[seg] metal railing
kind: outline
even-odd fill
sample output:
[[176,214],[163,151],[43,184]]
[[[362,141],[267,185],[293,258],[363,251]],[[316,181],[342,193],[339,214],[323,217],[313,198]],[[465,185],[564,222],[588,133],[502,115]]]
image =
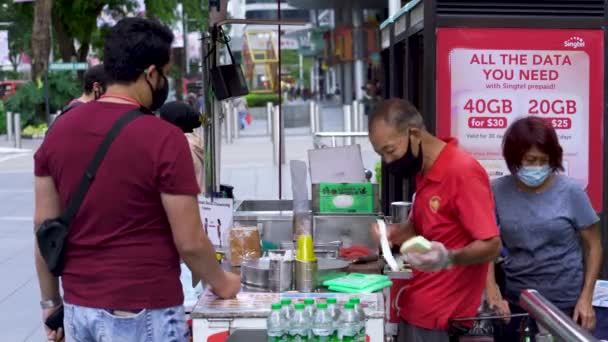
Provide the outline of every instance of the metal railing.
[[21,125],[21,117],[20,113],[6,112],[6,122],[7,140],[16,148],[22,148]]
[[573,342],[599,342],[599,340],[593,337],[589,332],[585,330],[577,324],[569,317],[535,290],[524,290],[520,297],[520,306],[525,310],[537,321],[539,325],[545,328],[552,336],[554,341]]
[[[322,127],[320,117],[320,104],[316,101],[310,101],[308,105],[310,131],[313,136],[313,144],[314,148],[320,148],[329,147],[321,142],[321,138],[331,138],[331,147],[337,147],[339,139],[343,140],[343,145],[350,145],[354,143],[356,138],[366,138],[369,134],[363,129],[367,129],[364,123],[364,111],[363,104],[359,101],[353,101],[352,105],[343,105],[343,123],[344,131],[338,132],[322,132]],[[273,158],[274,165],[277,165],[281,159],[284,163],[286,155],[285,152],[284,127],[279,127],[279,115],[278,106],[274,106],[270,101],[266,105],[266,130],[272,144]],[[222,113],[221,117],[226,144],[230,144],[239,139],[240,133],[240,120],[236,107],[229,101],[222,105]]]
[[329,147],[321,143],[321,138],[331,138],[331,147],[338,147],[337,142],[338,138],[346,138],[350,139],[355,138],[361,138],[368,137],[368,132],[315,132],[313,140],[314,145],[315,149]]

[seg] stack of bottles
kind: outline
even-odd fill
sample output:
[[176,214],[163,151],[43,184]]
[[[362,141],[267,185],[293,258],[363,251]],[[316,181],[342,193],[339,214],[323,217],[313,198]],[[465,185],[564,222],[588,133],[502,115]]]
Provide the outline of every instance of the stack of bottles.
[[269,342],[366,342],[366,334],[365,329],[366,317],[359,298],[351,298],[348,303],[338,306],[336,298],[330,298],[322,302],[315,303],[315,299],[306,299],[301,303],[293,303],[291,299],[284,299],[279,303],[272,304],[271,312],[267,320],[267,333]]

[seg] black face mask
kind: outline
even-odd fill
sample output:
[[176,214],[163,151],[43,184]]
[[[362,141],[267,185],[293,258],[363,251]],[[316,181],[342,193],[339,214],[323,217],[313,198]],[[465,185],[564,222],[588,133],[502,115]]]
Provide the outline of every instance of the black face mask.
[[414,156],[412,150],[412,144],[408,134],[408,146],[407,150],[404,155],[400,158],[392,162],[386,164],[387,171],[391,174],[397,177],[406,178],[411,178],[421,171],[422,167],[423,158],[422,157],[422,147],[420,143],[419,147],[419,151],[418,156]]
[[146,77],[146,81],[152,93],[152,103],[149,108],[151,111],[155,111],[161,107],[165,102],[168,96],[169,90],[169,86],[167,78],[159,71],[159,72],[163,79],[163,85],[153,88],[149,80]]

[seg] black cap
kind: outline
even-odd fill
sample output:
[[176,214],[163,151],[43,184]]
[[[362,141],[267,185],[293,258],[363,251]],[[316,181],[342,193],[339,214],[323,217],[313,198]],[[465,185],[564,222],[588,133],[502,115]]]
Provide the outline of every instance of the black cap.
[[201,126],[200,113],[193,107],[183,102],[173,101],[174,102],[169,102],[163,105],[159,110],[160,117],[164,120],[173,124],[181,129],[185,133],[191,133],[195,129]]

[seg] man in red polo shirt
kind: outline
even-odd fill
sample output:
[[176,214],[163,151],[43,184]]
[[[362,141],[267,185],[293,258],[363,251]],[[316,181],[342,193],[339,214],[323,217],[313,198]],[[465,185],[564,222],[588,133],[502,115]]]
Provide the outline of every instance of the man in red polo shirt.
[[422,342],[448,341],[448,320],[460,317],[474,317],[480,304],[489,262],[499,255],[501,244],[495,217],[494,204],[488,176],[480,164],[468,154],[457,147],[457,142],[452,139],[444,141],[430,134],[425,128],[422,117],[413,105],[402,99],[391,99],[380,103],[370,118],[369,135],[373,147],[386,163],[387,171],[396,176],[406,178],[416,177],[417,190],[409,223],[389,226],[388,236],[391,243],[398,246],[415,235],[420,235],[432,242],[432,250],[426,254],[409,253],[406,257],[414,269],[414,275],[402,297],[401,317],[403,321],[399,328],[399,341]]

